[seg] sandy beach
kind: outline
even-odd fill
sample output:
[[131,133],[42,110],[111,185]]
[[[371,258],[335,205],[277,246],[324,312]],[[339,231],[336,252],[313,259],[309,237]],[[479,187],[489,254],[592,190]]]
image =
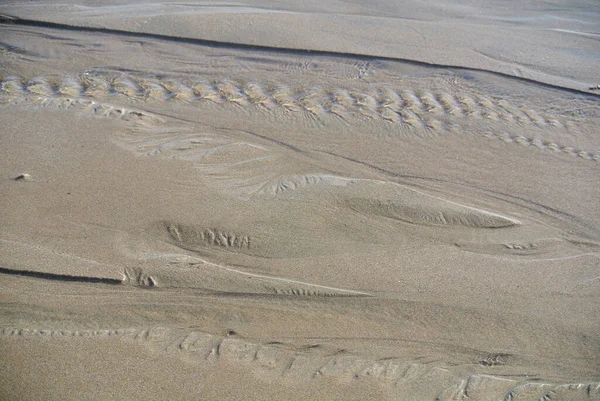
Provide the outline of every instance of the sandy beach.
[[0,400],[281,400],[302,398],[326,400],[600,400],[600,75],[600,7],[593,1],[480,2],[470,1],[395,2],[379,0],[364,4],[331,0],[293,4],[281,1],[128,3],[85,1],[67,5],[51,1],[8,1],[0,5],[0,205]]

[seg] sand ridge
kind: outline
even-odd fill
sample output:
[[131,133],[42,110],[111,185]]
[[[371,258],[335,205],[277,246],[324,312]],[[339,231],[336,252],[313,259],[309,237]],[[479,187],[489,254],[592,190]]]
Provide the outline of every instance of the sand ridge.
[[[120,73],[110,75],[102,71],[90,71],[74,77],[47,76],[35,77],[25,82],[19,77],[10,76],[3,79],[2,86],[5,102],[27,101],[27,95],[33,95],[38,104],[44,101],[34,95],[49,96],[48,103],[60,103],[55,107],[70,107],[74,101],[79,105],[90,105],[93,111],[105,114],[122,114],[122,118],[129,118],[134,112],[123,109],[114,111],[108,106],[100,106],[89,100],[73,100],[68,97],[100,98],[111,96],[123,96],[137,100],[179,100],[188,103],[206,101],[218,103],[227,102],[244,107],[251,105],[262,107],[270,112],[277,108],[295,112],[305,112],[315,117],[330,114],[347,121],[350,117],[386,120],[413,128],[425,128],[429,131],[446,131],[455,125],[454,118],[478,118],[524,125],[532,124],[537,127],[569,128],[575,123],[567,116],[560,121],[555,109],[552,118],[534,110],[513,104],[503,99],[497,100],[479,94],[473,95],[464,90],[454,89],[458,94],[441,92],[435,93],[419,90],[395,90],[388,88],[379,89],[370,94],[351,89],[310,87],[306,88],[290,88],[271,82],[263,89],[259,83],[242,84],[229,80],[222,82],[211,79],[188,77],[184,79],[158,79],[154,77],[136,78]],[[505,142],[565,153],[590,160],[598,160],[600,156],[594,152],[563,145],[526,135],[516,135],[505,132],[485,131],[482,135]]]

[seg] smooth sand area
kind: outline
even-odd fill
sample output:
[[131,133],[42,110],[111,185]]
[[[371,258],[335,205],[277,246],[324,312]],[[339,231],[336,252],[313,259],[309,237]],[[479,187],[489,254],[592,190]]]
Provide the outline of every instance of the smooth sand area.
[[309,399],[338,400],[600,400],[600,95],[597,69],[600,7],[594,2],[522,2],[500,7],[496,2],[373,2],[367,7],[354,2],[328,1],[298,3],[269,0],[250,2],[147,3],[85,2],[74,5],[9,1],[0,6],[0,323],[0,400],[172,400]]

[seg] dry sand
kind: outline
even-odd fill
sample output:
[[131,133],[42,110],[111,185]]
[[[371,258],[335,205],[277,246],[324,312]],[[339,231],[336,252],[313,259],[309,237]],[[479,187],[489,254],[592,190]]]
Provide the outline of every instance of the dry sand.
[[504,8],[478,2],[411,2],[400,6],[381,0],[367,6],[331,0],[294,5],[274,0],[247,2],[97,4],[93,1],[72,5],[10,1],[0,7],[0,134],[0,201],[0,400],[244,399],[405,400],[600,400],[600,135],[600,97],[592,88],[598,83],[599,8],[595,2],[524,2]]

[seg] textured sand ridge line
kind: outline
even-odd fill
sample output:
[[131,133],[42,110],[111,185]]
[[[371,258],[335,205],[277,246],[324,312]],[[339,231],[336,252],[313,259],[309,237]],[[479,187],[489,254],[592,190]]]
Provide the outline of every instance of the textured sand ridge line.
[[[303,111],[317,117],[333,115],[345,120],[349,118],[365,118],[397,123],[409,127],[437,131],[444,130],[448,123],[463,120],[484,120],[552,128],[562,127],[570,121],[565,116],[559,117],[514,104],[506,100],[473,93],[467,90],[457,93],[405,89],[377,88],[367,92],[349,88],[332,88],[316,86],[304,87],[288,87],[282,84],[243,82],[227,79],[209,79],[201,77],[176,78],[161,78],[153,76],[140,77],[122,73],[118,74],[102,71],[92,71],[77,75],[61,76],[49,75],[36,77],[27,81],[19,77],[6,77],[1,81],[2,94],[14,97],[33,95],[52,97],[87,97],[91,98],[120,97],[142,102],[149,101],[183,101],[189,104],[200,104],[207,102],[222,104],[233,104],[243,107],[256,106],[265,111],[282,109],[293,112]],[[531,137],[500,132],[483,131],[481,135],[508,143],[514,143],[571,155],[590,160],[600,160],[600,154]],[[118,115],[121,109],[104,111]]]
[[[372,296],[367,292],[322,285],[279,277],[247,272],[219,263],[214,263],[198,257],[190,257],[185,265],[189,269],[202,270],[199,277],[205,281],[214,274],[219,275],[222,280],[225,276],[233,274],[236,280],[251,278],[259,279],[255,282],[249,283],[245,281],[242,285],[245,292],[254,292],[284,295],[307,296]],[[201,240],[203,246],[207,243],[201,239],[202,234],[211,231],[223,232],[219,230],[195,229],[195,227],[176,224],[168,224],[167,229],[175,244],[183,249],[195,251],[199,249],[197,241]],[[127,274],[128,277],[139,277],[140,274]]]
[[511,135],[507,133],[497,134],[488,131],[482,134],[486,137],[500,140],[506,143],[514,143],[523,146],[530,146],[539,149],[544,149],[556,153],[561,153],[585,159],[587,160],[600,161],[600,153],[593,153],[580,150],[570,146],[561,146],[552,142],[545,142],[537,138],[531,138],[521,135]]
[[91,71],[80,75],[64,76],[47,75],[25,80],[19,77],[5,77],[2,81],[2,90],[7,93],[22,94],[32,93],[47,96],[85,96],[94,97],[118,95],[139,100],[171,100],[230,102],[245,106],[252,104],[268,107],[284,107],[292,109],[303,109],[312,113],[327,112],[344,116],[369,116],[401,122],[411,125],[427,126],[429,117],[448,115],[462,117],[515,121],[526,124],[532,123],[541,126],[556,126],[562,124],[554,118],[524,107],[520,107],[505,100],[500,100],[466,91],[460,93],[432,92],[415,89],[396,90],[391,88],[374,89],[368,92],[357,89],[314,86],[306,87],[288,87],[284,84],[270,83],[239,82],[231,79],[219,79],[199,77],[177,78],[161,78],[153,76],[140,77],[121,73],[117,74],[101,71]]
[[261,194],[276,195],[281,194],[287,191],[293,191],[303,187],[316,186],[349,186],[357,182],[358,179],[349,178],[327,174],[306,174],[302,175],[291,175],[263,184],[259,189],[255,190],[255,194]]
[[559,385],[547,383],[536,383],[536,382],[521,384],[514,380],[488,375],[471,375],[459,384],[442,392],[436,399],[440,401],[479,400],[488,400],[492,399],[506,401],[528,400],[537,401],[564,400],[600,400],[600,383],[589,383],[563,384]]
[[[158,135],[150,131],[142,132],[130,131],[121,136],[121,141],[128,144],[134,145],[133,149],[138,152],[151,156],[160,154],[167,157],[191,160],[199,160],[200,147],[208,144],[206,140],[202,141],[197,137],[189,133],[183,133],[178,134],[174,132],[169,136],[164,134]],[[528,148],[542,150],[574,156],[585,160],[600,161],[600,153],[584,151],[570,146],[561,146],[555,142],[545,141],[535,137],[528,137],[524,135],[512,135],[505,132],[498,134],[488,130],[478,133],[484,137],[501,141],[504,143],[518,145]],[[181,146],[186,142],[186,146]],[[252,146],[247,144],[243,146]]]
[[[198,256],[178,253],[153,253],[141,259],[138,267],[125,267],[123,283],[144,288],[159,288],[163,290],[176,289],[195,289],[213,295],[226,297],[230,296],[247,295],[266,296],[270,299],[274,296],[315,297],[373,297],[368,292],[317,284],[307,281],[296,280],[274,275],[260,274],[247,270],[242,267],[234,267],[221,263],[212,262]],[[171,238],[171,242],[179,248],[199,254],[211,251],[204,243],[204,249],[197,247],[195,242],[191,245],[187,245],[176,238]],[[189,226],[185,230],[195,231],[193,227]],[[201,228],[197,233],[209,231]],[[178,224],[172,224],[171,227],[182,227]]]
[[516,226],[522,224],[518,220],[492,212],[460,204],[399,184],[373,180],[357,180],[355,184],[343,187],[336,187],[330,191],[335,191],[340,202],[353,210],[369,215],[377,215],[418,225],[433,226],[462,226],[474,228],[499,228]]
[[230,248],[242,250],[251,248],[251,237],[247,235],[242,235],[210,228],[199,230],[193,227],[177,224],[167,224],[167,229],[172,238],[178,243],[185,244],[190,247],[215,246],[223,248]]
[[46,108],[62,110],[71,110],[80,112],[84,115],[88,115],[138,123],[149,128],[163,123],[165,121],[160,118],[147,112],[89,99],[85,98],[61,97],[48,97],[40,95],[24,95],[23,97],[7,96],[0,95],[0,106],[20,106],[30,108]]
[[599,248],[598,244],[593,243],[583,244],[557,238],[543,238],[532,242],[511,242],[484,244],[478,244],[458,243],[454,244],[461,250],[475,253],[516,257],[524,259],[547,260],[563,260],[590,255],[594,255]]
[[600,383],[569,383],[565,384],[521,381],[487,374],[475,374],[462,378],[450,368],[423,363],[408,362],[393,358],[375,360],[365,359],[343,350],[315,344],[300,347],[276,341],[258,343],[241,338],[231,330],[225,337],[199,331],[162,328],[138,329],[134,328],[78,330],[66,329],[39,329],[12,327],[0,328],[0,334],[10,337],[47,337],[59,339],[72,337],[91,338],[125,338],[140,342],[158,351],[177,354],[196,363],[209,364],[226,361],[271,375],[293,377],[306,380],[318,380],[329,377],[355,381],[374,380],[392,388],[405,395],[416,390],[421,398],[441,401],[472,400],[534,401],[561,400],[600,400]]

